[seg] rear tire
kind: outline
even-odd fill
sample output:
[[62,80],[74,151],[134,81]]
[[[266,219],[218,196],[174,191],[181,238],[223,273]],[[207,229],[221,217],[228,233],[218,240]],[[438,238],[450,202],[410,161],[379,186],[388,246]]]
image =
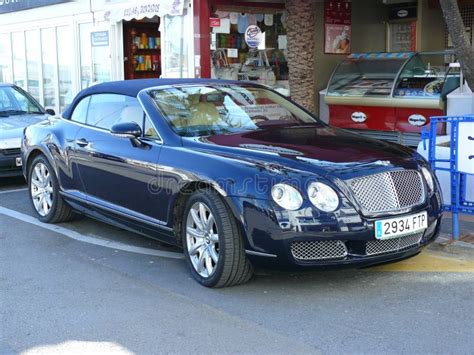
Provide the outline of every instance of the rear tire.
[[246,256],[242,239],[236,222],[229,209],[219,195],[211,190],[198,190],[188,199],[183,217],[182,230],[183,249],[193,277],[202,285],[216,288],[234,286],[249,281],[253,274],[253,268]]
[[59,183],[53,169],[44,155],[38,155],[29,166],[28,175],[28,182],[30,201],[38,219],[45,223],[59,223],[72,220],[76,216],[71,208],[63,199],[60,195]]

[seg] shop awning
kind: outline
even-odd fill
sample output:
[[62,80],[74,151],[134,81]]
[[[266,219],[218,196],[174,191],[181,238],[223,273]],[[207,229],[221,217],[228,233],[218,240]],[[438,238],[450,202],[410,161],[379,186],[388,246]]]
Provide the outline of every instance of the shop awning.
[[155,16],[161,17],[166,15],[175,16],[183,15],[184,4],[185,0],[136,0],[134,1],[128,1],[117,3],[112,3],[106,6],[104,13],[104,19],[113,22],[117,22],[123,20],[127,21],[135,19],[151,18]]

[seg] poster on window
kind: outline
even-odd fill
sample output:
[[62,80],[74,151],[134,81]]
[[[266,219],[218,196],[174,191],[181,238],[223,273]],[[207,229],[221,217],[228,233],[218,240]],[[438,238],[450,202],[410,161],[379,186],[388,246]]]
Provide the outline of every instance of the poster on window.
[[351,54],[351,0],[325,0],[324,9],[325,36],[324,47],[324,52],[327,54]]
[[351,26],[332,24],[325,24],[325,53],[330,54],[351,54]]

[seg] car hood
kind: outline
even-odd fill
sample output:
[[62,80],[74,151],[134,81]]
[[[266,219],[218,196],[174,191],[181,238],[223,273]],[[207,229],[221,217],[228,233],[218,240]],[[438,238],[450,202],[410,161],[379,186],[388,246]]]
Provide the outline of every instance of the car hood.
[[0,116],[0,149],[20,148],[21,144],[21,139],[23,132],[24,128],[28,126],[36,123],[47,118],[49,116],[45,114],[27,114],[25,115],[13,115],[6,117]]
[[183,145],[191,146],[195,149],[205,150],[213,154],[241,159],[258,163],[278,164],[285,168],[314,173],[322,175],[332,174],[342,179],[348,179],[361,175],[400,168],[416,168],[419,155],[411,149],[398,145],[368,138],[341,130],[328,127],[311,125],[311,126],[274,127],[235,134],[222,134],[191,139],[183,138]]

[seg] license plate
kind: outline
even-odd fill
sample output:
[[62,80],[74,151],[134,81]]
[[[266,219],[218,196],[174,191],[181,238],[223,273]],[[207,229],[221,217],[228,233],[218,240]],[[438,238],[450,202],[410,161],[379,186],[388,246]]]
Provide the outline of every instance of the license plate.
[[22,165],[22,161],[21,157],[17,157],[16,160],[16,165],[17,167],[21,167]]
[[379,220],[375,222],[375,235],[376,239],[388,239],[397,237],[409,234],[420,232],[426,229],[428,224],[428,219],[427,212],[422,212],[420,213],[401,217],[393,218],[389,219]]

